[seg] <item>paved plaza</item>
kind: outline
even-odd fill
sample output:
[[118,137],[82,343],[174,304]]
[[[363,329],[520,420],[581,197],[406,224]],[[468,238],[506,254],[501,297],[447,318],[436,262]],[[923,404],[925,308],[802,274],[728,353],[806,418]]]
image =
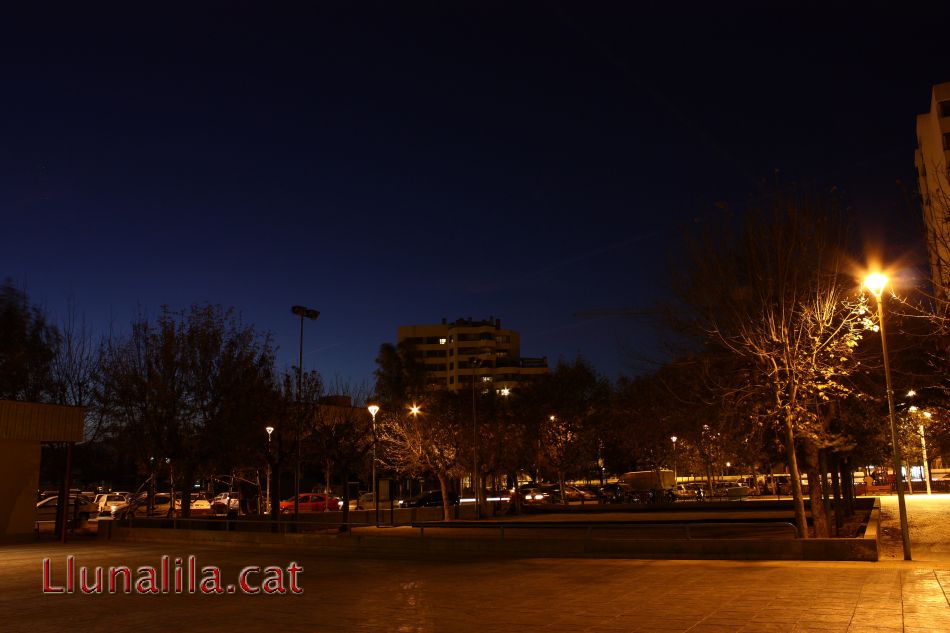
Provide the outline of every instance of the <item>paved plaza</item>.
[[[943,538],[950,497],[909,499],[912,536],[918,523],[920,539],[913,563],[900,560],[899,532],[895,545],[896,503],[884,499],[888,537],[884,560],[878,563],[595,560],[562,558],[463,560],[411,560],[326,557],[311,550],[295,551],[287,546],[248,548],[105,542],[82,538],[65,545],[50,542],[0,546],[0,630],[36,633],[85,630],[162,631],[271,631],[518,632],[522,631],[689,632],[851,632],[901,633],[950,631],[950,539]],[[74,554],[76,567],[160,565],[161,556],[196,556],[197,566],[217,565],[226,583],[232,583],[247,565],[287,567],[294,560],[305,570],[299,574],[300,595],[195,594],[119,595],[46,594],[42,593],[42,559],[49,555],[52,586],[64,586],[67,554]]]

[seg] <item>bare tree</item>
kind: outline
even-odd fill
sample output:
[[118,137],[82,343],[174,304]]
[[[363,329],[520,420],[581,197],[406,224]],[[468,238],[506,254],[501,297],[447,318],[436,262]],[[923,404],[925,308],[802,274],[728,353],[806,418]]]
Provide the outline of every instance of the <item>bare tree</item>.
[[855,351],[866,329],[874,325],[864,297],[846,272],[842,225],[835,218],[834,207],[819,199],[781,194],[767,199],[762,207],[749,213],[737,234],[718,235],[696,251],[690,265],[690,283],[684,299],[694,306],[698,326],[717,344],[751,363],[750,388],[762,391],[769,399],[768,414],[783,430],[786,453],[791,475],[797,528],[802,539],[808,536],[796,449],[796,436],[821,434],[813,403],[837,399],[850,391],[846,379],[856,367]]
[[465,470],[464,451],[466,440],[471,431],[463,412],[466,408],[458,395],[450,392],[429,392],[418,404],[418,412],[397,409],[380,413],[377,418],[377,436],[381,449],[380,461],[397,471],[410,474],[432,473],[438,479],[442,493],[444,520],[451,520],[451,509],[448,502],[449,479],[462,476]]

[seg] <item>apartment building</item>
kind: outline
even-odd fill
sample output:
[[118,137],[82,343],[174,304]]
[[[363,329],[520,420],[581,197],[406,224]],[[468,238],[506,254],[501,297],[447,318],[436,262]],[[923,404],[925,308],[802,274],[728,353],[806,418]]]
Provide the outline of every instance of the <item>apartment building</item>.
[[517,331],[501,328],[501,320],[490,316],[487,320],[459,319],[451,323],[443,318],[440,324],[399,326],[397,336],[399,342],[407,341],[415,346],[419,359],[425,366],[428,384],[451,390],[472,389],[473,380],[484,389],[492,388],[504,395],[519,384],[548,373],[547,358],[525,358],[521,356],[520,335]]
[[950,287],[950,174],[948,170],[948,157],[950,153],[950,83],[942,83],[932,87],[930,111],[916,117],[917,146],[915,159],[932,279],[937,296],[947,300]]

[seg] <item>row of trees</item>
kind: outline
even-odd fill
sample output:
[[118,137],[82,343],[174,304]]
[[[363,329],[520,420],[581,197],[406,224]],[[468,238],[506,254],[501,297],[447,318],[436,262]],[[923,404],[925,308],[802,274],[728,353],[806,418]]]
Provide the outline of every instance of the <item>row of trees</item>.
[[[503,395],[493,390],[455,393],[428,389],[417,353],[411,346],[384,344],[378,356],[374,399],[382,408],[374,428],[363,407],[368,395],[337,386],[327,391],[316,373],[303,374],[299,388],[295,370],[277,371],[270,337],[240,322],[232,311],[208,305],[134,320],[128,334],[95,342],[77,318],[56,327],[8,281],[0,295],[0,397],[88,406],[93,452],[85,467],[104,462],[141,480],[170,475],[173,467],[187,487],[195,480],[266,464],[286,483],[300,446],[305,478],[340,484],[358,478],[368,485],[374,441],[381,466],[406,477],[433,477],[445,490],[467,478],[481,489],[508,486],[527,474],[538,480],[592,479],[629,470],[675,468],[682,474],[712,477],[730,467],[741,473],[790,472],[799,532],[808,536],[800,474],[808,477],[815,534],[826,536],[847,511],[850,474],[861,465],[886,463],[889,442],[877,318],[860,286],[860,273],[852,264],[847,213],[827,197],[779,194],[761,196],[744,214],[725,217],[688,247],[676,266],[678,299],[667,314],[675,358],[654,372],[611,384],[583,359],[559,362],[550,374]],[[950,444],[946,398],[948,349],[943,305],[919,288],[897,288],[888,324],[906,455],[916,453],[923,424],[931,449],[928,462]],[[325,392],[349,392],[356,406],[326,407]],[[265,441],[264,426],[276,427],[272,441]]]
[[[799,535],[809,536],[800,477],[808,478],[814,533],[826,537],[850,510],[851,473],[867,464],[886,464],[890,445],[878,318],[861,286],[861,272],[853,263],[847,213],[830,196],[777,193],[763,195],[744,214],[718,218],[717,228],[694,240],[675,264],[678,300],[668,311],[667,323],[675,345],[674,359],[653,373],[609,384],[584,361],[561,362],[550,375],[503,396],[491,391],[469,395],[428,391],[412,346],[383,345],[378,359],[377,394],[390,414],[383,419],[380,433],[389,465],[400,471],[433,474],[445,489],[451,479],[468,476],[477,461],[479,487],[526,471],[541,479],[587,478],[634,469],[678,468],[679,473],[714,477],[728,468],[743,474],[789,472]],[[947,338],[939,304],[921,288],[902,287],[884,299],[892,302],[889,327],[905,455],[920,455],[920,425],[930,439],[929,463],[950,443],[946,396]],[[423,413],[406,413],[415,403]],[[915,400],[899,397],[914,390]]]
[[[26,293],[7,280],[0,289],[0,398],[81,406],[87,407],[87,442],[80,447],[76,462],[86,483],[106,482],[133,489],[147,483],[173,486],[181,491],[183,510],[187,515],[193,483],[232,480],[248,494],[254,494],[265,464],[270,465],[278,485],[271,502],[276,510],[280,497],[293,487],[292,470],[297,458],[297,443],[307,482],[341,480],[361,474],[372,436],[364,411],[345,406],[325,406],[324,383],[315,371],[298,376],[294,368],[278,372],[271,337],[240,321],[233,310],[200,304],[178,313],[165,308],[155,317],[140,315],[131,324],[127,334],[96,339],[78,318],[69,318],[62,324],[53,324],[43,310],[31,304]],[[44,460],[44,471],[51,482],[59,477],[58,446],[46,447],[52,459]],[[272,435],[266,434],[265,427],[275,427]],[[336,385],[338,393],[350,388]]]

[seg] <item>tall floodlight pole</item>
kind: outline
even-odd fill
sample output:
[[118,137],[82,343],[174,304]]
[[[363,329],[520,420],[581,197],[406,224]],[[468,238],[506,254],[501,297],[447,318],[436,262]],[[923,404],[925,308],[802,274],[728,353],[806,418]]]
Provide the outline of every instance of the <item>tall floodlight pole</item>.
[[299,495],[301,451],[300,425],[301,421],[299,417],[301,413],[300,408],[302,392],[303,335],[304,329],[304,319],[316,320],[321,315],[319,311],[295,304],[292,308],[292,313],[300,317],[299,355],[297,373],[297,391],[298,417],[296,425],[295,440],[296,449],[294,499],[294,513],[293,518],[296,523],[299,519]]
[[877,305],[886,383],[886,393],[888,402],[892,447],[892,457],[898,496],[900,522],[902,533],[903,552],[905,560],[912,560],[911,549],[902,479],[902,460],[900,448],[897,437],[897,427],[894,400],[886,336],[883,303],[883,292],[888,282],[887,276],[880,273],[875,273],[868,276],[864,281],[864,286],[874,295]]
[[376,415],[381,408],[373,403],[367,407],[372,417],[373,444],[372,447],[372,464],[371,468],[372,488],[373,497],[375,509],[375,523],[378,528],[379,521],[379,504],[378,500],[376,475],[377,447]]

